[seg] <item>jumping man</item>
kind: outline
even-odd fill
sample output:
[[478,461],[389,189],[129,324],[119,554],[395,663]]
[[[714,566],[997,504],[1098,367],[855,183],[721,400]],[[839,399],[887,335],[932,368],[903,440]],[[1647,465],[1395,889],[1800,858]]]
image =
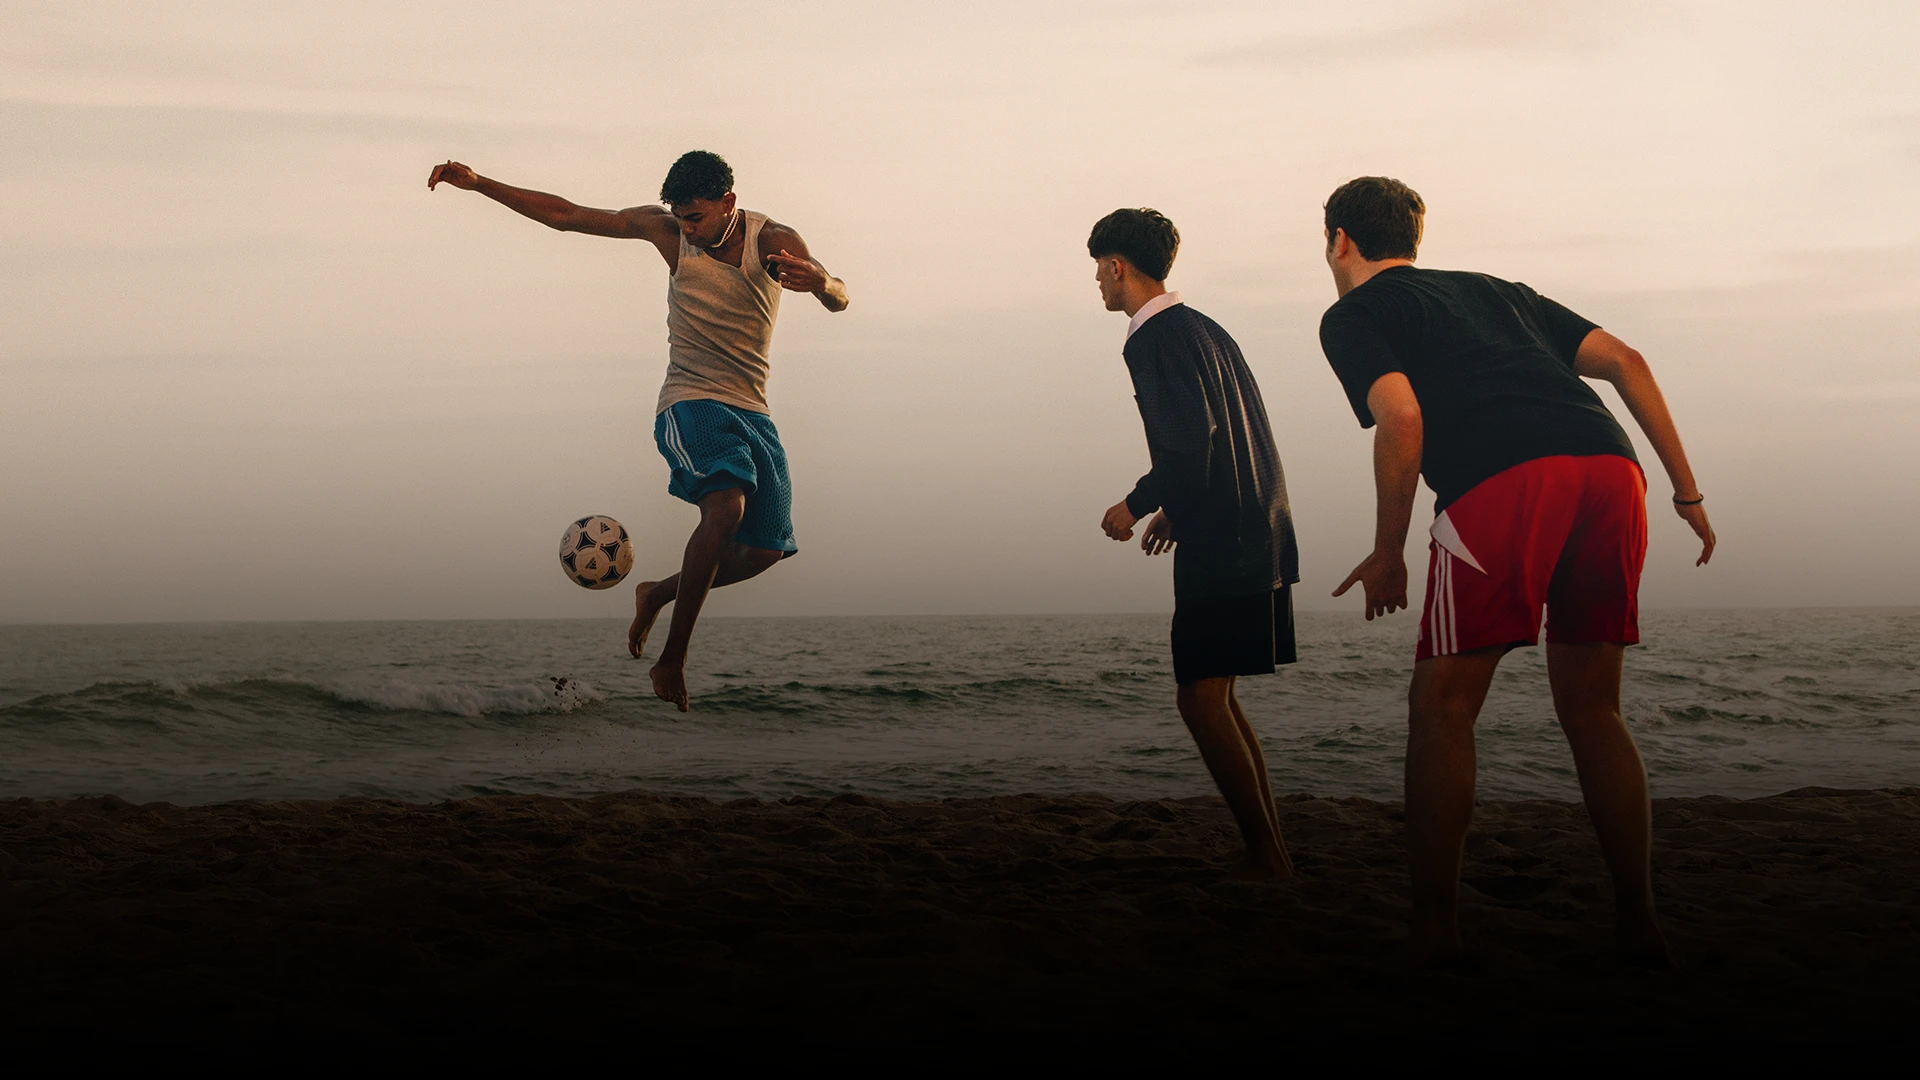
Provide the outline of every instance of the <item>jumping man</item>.
[[507,186],[452,160],[433,168],[428,182],[477,191],[552,229],[651,242],[669,268],[668,312],[669,362],[653,425],[657,446],[670,465],[670,493],[700,507],[701,519],[686,547],[680,572],[660,581],[639,583],[627,648],[638,659],[661,608],[676,601],[668,639],[650,673],[656,695],[688,710],[685,665],[693,628],[710,589],[750,579],[797,551],[790,517],[791,491],[785,456],[765,399],[771,338],[782,289],[813,294],[828,311],[843,311],[849,302],[843,282],[825,272],[798,233],[760,213],[737,208],[731,168],[716,154],[693,150],[673,163],[660,192],[662,203],[615,211],[580,206],[554,195]]
[[1298,580],[1297,555],[1280,462],[1259,391],[1235,341],[1215,322],[1187,305],[1163,286],[1180,242],[1171,220],[1150,209],[1121,209],[1097,222],[1087,243],[1105,308],[1130,315],[1123,352],[1145,428],[1152,467],[1127,497],[1107,510],[1100,525],[1111,539],[1127,541],[1138,519],[1153,513],[1140,542],[1149,557],[1177,546],[1174,558],[1175,609],[1171,638],[1178,709],[1240,829],[1247,852],[1240,876],[1272,880],[1292,874],[1260,743],[1234,694],[1236,676],[1268,673],[1296,658],[1290,584]]
[[1476,766],[1473,725],[1504,652],[1537,642],[1543,606],[1547,617],[1547,663],[1552,697],[1615,888],[1620,944],[1631,963],[1662,968],[1671,962],[1655,914],[1650,879],[1651,816],[1645,769],[1621,714],[1620,689],[1625,645],[1637,643],[1637,590],[1646,547],[1646,481],[1627,435],[1584,378],[1612,383],[1654,448],[1672,484],[1674,508],[1704,542],[1697,566],[1711,558],[1716,541],[1673,421],[1645,360],[1617,337],[1524,285],[1478,274],[1413,267],[1424,222],[1424,201],[1392,178],[1362,177],[1337,188],[1325,205],[1326,255],[1340,298],[1322,318],[1322,345],[1362,426],[1373,426],[1378,519],[1374,549],[1333,595],[1363,585],[1368,619],[1408,606],[1404,548],[1419,477],[1437,494],[1426,598],[1411,685],[1405,811],[1413,900],[1411,951],[1417,966],[1447,962],[1462,951],[1455,911],[1465,838],[1473,811]]

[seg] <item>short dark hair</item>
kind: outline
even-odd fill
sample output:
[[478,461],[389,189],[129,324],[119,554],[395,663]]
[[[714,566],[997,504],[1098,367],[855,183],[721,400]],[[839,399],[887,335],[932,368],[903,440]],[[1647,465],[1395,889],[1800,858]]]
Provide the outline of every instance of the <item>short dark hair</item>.
[[1095,224],[1088,241],[1088,251],[1095,258],[1122,256],[1144,274],[1156,281],[1165,281],[1179,248],[1179,233],[1171,221],[1158,211],[1148,208],[1123,208],[1106,215]]
[[1399,180],[1378,176],[1363,176],[1344,183],[1334,191],[1325,204],[1325,224],[1330,243],[1337,230],[1344,230],[1357,247],[1362,258],[1372,261],[1394,258],[1415,259],[1422,236],[1425,207],[1419,194]]
[[684,153],[671,167],[661,187],[660,199],[670,206],[702,199],[717,200],[732,191],[734,182],[733,172],[727,162],[718,155],[702,149]]

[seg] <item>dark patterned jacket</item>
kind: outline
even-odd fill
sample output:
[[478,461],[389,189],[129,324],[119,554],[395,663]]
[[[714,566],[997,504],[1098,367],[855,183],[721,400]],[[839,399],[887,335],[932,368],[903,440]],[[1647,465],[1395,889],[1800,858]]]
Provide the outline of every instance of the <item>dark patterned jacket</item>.
[[1298,557],[1281,465],[1261,395],[1236,343],[1217,323],[1185,304],[1176,304],[1150,317],[1127,341],[1123,350],[1145,426],[1152,466],[1126,500],[1129,511],[1139,518],[1164,508],[1177,542],[1174,571],[1176,597],[1258,595],[1298,581]]

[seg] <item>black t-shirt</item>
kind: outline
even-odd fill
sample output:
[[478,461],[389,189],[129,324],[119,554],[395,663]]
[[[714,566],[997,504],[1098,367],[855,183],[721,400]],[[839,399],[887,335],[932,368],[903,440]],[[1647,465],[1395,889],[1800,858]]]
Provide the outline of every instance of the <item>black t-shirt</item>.
[[1422,474],[1437,496],[1437,513],[1486,478],[1526,461],[1555,455],[1619,455],[1637,461],[1630,439],[1596,393],[1573,369],[1577,349],[1595,324],[1524,285],[1481,274],[1397,266],[1382,271],[1338,300],[1324,315],[1320,331],[1323,348],[1363,428],[1374,426],[1366,395],[1379,377],[1396,371],[1406,375],[1421,406],[1424,434]]
[[1136,518],[1163,507],[1172,525],[1176,598],[1265,595],[1298,580],[1298,556],[1281,462],[1258,387],[1234,339],[1214,321],[1185,304],[1175,304],[1150,317],[1126,341],[1123,351],[1146,432],[1152,466],[1125,501]]

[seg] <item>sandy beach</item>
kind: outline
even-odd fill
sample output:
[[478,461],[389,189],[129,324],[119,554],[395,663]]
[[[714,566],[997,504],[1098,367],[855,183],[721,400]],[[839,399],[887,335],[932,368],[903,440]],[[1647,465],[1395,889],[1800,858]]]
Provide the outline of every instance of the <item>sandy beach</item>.
[[365,800],[136,806],[114,798],[0,804],[5,1026],[17,1033],[179,1039],[185,1031],[351,1045],[420,1043],[480,1030],[498,1053],[562,1040],[575,1050],[647,1035],[650,1054],[884,1056],[939,1045],[951,1059],[1008,1047],[1127,1060],[1248,1053],[1381,1054],[1438,1035],[1492,1052],[1572,1040],[1599,1052],[1682,1047],[1816,1047],[1904,1028],[1919,1003],[1920,788],[1869,792],[1799,791],[1767,799],[1667,799],[1656,803],[1656,884],[1685,975],[1622,970],[1610,954],[1610,891],[1581,807],[1552,801],[1483,803],[1469,847],[1464,921],[1477,961],[1470,971],[1410,976],[1400,962],[1404,886],[1397,805],[1362,800],[1288,796],[1281,810],[1300,873],[1279,886],[1229,878],[1236,833],[1217,799],[1120,803],[1095,795],[891,802],[856,796],[726,804],[628,793],[583,800],[509,796],[424,805]]

